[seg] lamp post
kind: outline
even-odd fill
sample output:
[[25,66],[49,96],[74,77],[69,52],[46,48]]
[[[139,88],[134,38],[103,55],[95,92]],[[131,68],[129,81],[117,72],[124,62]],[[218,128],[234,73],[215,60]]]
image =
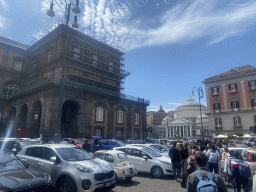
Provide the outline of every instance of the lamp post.
[[166,115],[167,119],[167,123],[166,132],[167,138],[169,138],[169,132],[168,123],[169,117],[167,116]]
[[203,126],[202,119],[201,104],[201,97],[202,99],[204,95],[203,90],[201,86],[197,87],[199,88],[195,87],[193,88],[192,91],[192,96],[194,96],[194,90],[198,92],[199,99],[200,109],[201,124],[201,136],[202,138],[204,134],[203,131]]
[[[73,6],[73,8],[72,10],[74,14],[75,12],[74,21],[72,25],[73,28],[77,28],[79,27],[77,23],[77,18],[76,14],[80,13],[79,2],[79,0],[70,0],[68,4],[67,0],[62,0],[61,3],[61,4],[65,4],[65,17],[66,21],[65,30],[65,34],[64,39],[65,37],[64,43],[65,41],[65,46],[63,54],[62,70],[61,79],[60,84],[61,82],[60,92],[60,96],[58,112],[58,119],[57,132],[54,137],[54,139],[56,142],[60,142],[61,138],[60,127],[61,129],[61,122],[62,106],[64,90],[65,79],[67,64],[68,44],[68,25],[69,23],[71,6]],[[53,10],[53,4],[54,6],[53,0],[52,1],[50,4],[50,8],[47,12],[47,15],[54,18],[55,14]],[[58,1],[55,0],[55,4],[60,4],[56,2]]]

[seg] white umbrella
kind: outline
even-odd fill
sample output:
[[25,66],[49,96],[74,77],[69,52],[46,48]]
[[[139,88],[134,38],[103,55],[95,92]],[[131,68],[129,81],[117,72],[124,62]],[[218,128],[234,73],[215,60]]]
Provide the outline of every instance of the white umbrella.
[[242,137],[245,138],[250,138],[252,136],[248,134],[246,134]]
[[225,135],[219,134],[221,135],[216,136],[216,138],[227,138],[227,136]]

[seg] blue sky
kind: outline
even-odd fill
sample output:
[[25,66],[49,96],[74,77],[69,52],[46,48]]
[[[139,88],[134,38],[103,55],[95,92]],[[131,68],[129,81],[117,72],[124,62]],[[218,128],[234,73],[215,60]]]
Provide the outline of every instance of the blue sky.
[[[233,68],[248,65],[256,66],[255,62],[256,22],[256,1],[252,0],[80,0],[81,12],[78,16],[79,30],[114,47],[125,51],[125,59],[126,69],[132,73],[125,80],[125,94],[148,99],[151,103],[147,110],[158,110],[160,103],[166,111],[174,109],[189,98],[194,87],[204,87],[202,81],[207,78],[229,70]],[[57,0],[54,6],[55,17],[51,18],[46,15],[51,0],[0,0],[0,35],[14,40],[29,45],[42,37],[58,23],[62,21],[64,16],[64,5],[59,4],[64,0]],[[191,97],[198,101],[198,95]],[[205,97],[201,102],[206,105]],[[73,14],[70,21],[73,22]]]

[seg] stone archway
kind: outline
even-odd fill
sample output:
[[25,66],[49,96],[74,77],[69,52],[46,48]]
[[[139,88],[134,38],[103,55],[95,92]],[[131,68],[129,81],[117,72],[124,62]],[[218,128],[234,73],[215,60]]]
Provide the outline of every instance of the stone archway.
[[77,101],[72,100],[68,100],[63,104],[62,109],[61,123],[61,127],[60,131],[62,138],[76,138],[78,133],[78,127],[77,123],[78,117],[78,111],[80,110],[80,106]]
[[39,132],[40,128],[41,117],[42,105],[40,101],[39,100],[35,102],[32,108],[31,115],[30,113],[31,125],[31,138],[39,138],[40,136]]

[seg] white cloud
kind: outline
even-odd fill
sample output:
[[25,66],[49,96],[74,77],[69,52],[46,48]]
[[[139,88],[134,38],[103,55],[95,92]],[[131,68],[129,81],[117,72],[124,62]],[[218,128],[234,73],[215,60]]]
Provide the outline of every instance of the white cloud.
[[6,8],[7,10],[8,6],[6,2],[6,0],[0,0],[0,4],[2,5],[5,10]]
[[[145,19],[135,18],[133,13],[132,4],[129,0],[125,1],[111,0],[82,0],[80,6],[82,12],[79,16],[79,25],[87,31],[86,33],[93,37],[113,46],[125,47],[126,50],[134,49],[147,46],[157,46],[165,44],[185,44],[206,37],[209,39],[207,44],[212,44],[217,43],[233,36],[237,36],[246,32],[254,27],[256,23],[256,1],[252,0],[241,1],[237,0],[224,1],[220,0],[205,0],[183,1],[174,6],[170,5],[170,9],[161,15],[154,16],[154,26],[149,25],[152,18]],[[64,12],[64,6],[55,4],[54,9],[56,15],[63,16]],[[42,5],[42,11],[46,12],[49,8],[51,0],[43,0]],[[140,1],[141,6],[147,6],[147,3]],[[169,2],[166,0],[163,2]]]
[[179,106],[183,103],[169,103],[167,104],[175,106]]
[[4,29],[8,28],[8,24],[6,23],[8,23],[7,20],[7,19],[0,15],[0,29]]

